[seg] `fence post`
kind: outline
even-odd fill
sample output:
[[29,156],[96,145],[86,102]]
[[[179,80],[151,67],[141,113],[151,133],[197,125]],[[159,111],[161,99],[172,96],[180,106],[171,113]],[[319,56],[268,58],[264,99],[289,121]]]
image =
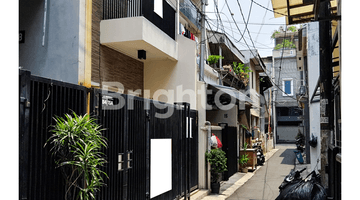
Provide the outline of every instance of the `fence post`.
[[31,83],[30,79],[31,73],[28,71],[20,70],[19,72],[20,76],[19,81],[19,95],[20,99],[19,112],[19,200],[28,199],[28,179],[29,167],[28,169],[29,163],[29,139],[30,123],[29,125],[30,117],[30,91]]
[[[150,111],[149,113],[150,108],[147,110],[145,110],[146,114],[146,134],[146,200],[149,200],[150,198]],[[147,103],[146,101],[145,104]]]
[[123,199],[126,200],[127,200],[128,196],[128,165],[127,167],[128,159],[127,154],[129,150],[128,149],[128,134],[129,136],[128,123],[129,119],[128,118],[129,114],[128,103],[127,105],[128,100],[128,96],[126,94],[124,98],[125,99],[124,112],[123,121],[124,119],[124,132],[123,139],[124,155],[124,162],[125,164],[123,178]]

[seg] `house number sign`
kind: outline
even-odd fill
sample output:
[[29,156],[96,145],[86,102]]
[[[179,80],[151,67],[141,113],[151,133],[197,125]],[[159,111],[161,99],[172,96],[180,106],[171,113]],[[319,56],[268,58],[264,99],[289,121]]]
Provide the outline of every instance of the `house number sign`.
[[21,30],[23,31],[19,31],[19,43],[24,43],[25,41],[25,30]]

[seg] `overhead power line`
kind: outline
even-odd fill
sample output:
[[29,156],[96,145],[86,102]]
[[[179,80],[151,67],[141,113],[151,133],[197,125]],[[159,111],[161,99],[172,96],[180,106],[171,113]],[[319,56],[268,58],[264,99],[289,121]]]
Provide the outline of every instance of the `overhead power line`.
[[[258,60],[260,66],[263,70],[265,74],[269,77],[271,77],[267,74],[266,70],[263,65],[264,65],[262,60],[260,56],[258,54],[258,57],[255,55],[247,43],[246,40],[244,40],[246,45],[248,48],[250,52],[254,57],[257,61]],[[273,84],[275,86],[281,91],[287,95],[289,97],[297,101],[298,100],[284,92],[276,83],[274,83],[271,78],[270,80]],[[241,32],[232,14],[231,16],[237,28],[241,35]],[[256,49],[253,41],[250,34],[248,28],[248,34],[253,45],[255,49]],[[225,0],[225,2],[227,6],[230,13],[232,13],[232,12],[228,4],[227,0]],[[244,17],[243,19],[244,23],[246,23]],[[239,4],[238,4],[239,6],[241,5]]]

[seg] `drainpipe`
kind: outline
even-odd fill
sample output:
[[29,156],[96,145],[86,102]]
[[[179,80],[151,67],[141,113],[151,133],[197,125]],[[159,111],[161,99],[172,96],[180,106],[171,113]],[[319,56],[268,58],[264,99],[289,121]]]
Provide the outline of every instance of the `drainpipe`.
[[201,18],[201,30],[200,51],[200,61],[199,65],[200,69],[199,77],[199,81],[204,81],[204,65],[205,45],[205,11],[205,7],[206,3],[205,0],[202,0]]
[[[211,136],[211,123],[208,121],[206,121],[205,124],[207,129],[208,143],[207,148],[207,152],[210,152],[211,148],[210,144]],[[211,167],[209,162],[207,162],[207,170],[208,168],[206,175],[207,173],[207,186],[209,190],[211,188],[210,183],[211,185],[211,180],[210,167]]]
[[175,33],[176,31],[175,36],[176,41],[178,41],[177,38],[179,34],[179,21],[180,23],[179,18],[179,0],[177,0],[176,3],[176,9],[175,24]]

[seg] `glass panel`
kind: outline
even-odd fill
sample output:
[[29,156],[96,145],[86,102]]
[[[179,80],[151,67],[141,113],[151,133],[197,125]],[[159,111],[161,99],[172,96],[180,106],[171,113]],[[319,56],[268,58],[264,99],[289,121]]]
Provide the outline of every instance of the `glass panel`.
[[284,81],[285,89],[284,91],[286,92],[284,93],[291,94],[291,81]]

